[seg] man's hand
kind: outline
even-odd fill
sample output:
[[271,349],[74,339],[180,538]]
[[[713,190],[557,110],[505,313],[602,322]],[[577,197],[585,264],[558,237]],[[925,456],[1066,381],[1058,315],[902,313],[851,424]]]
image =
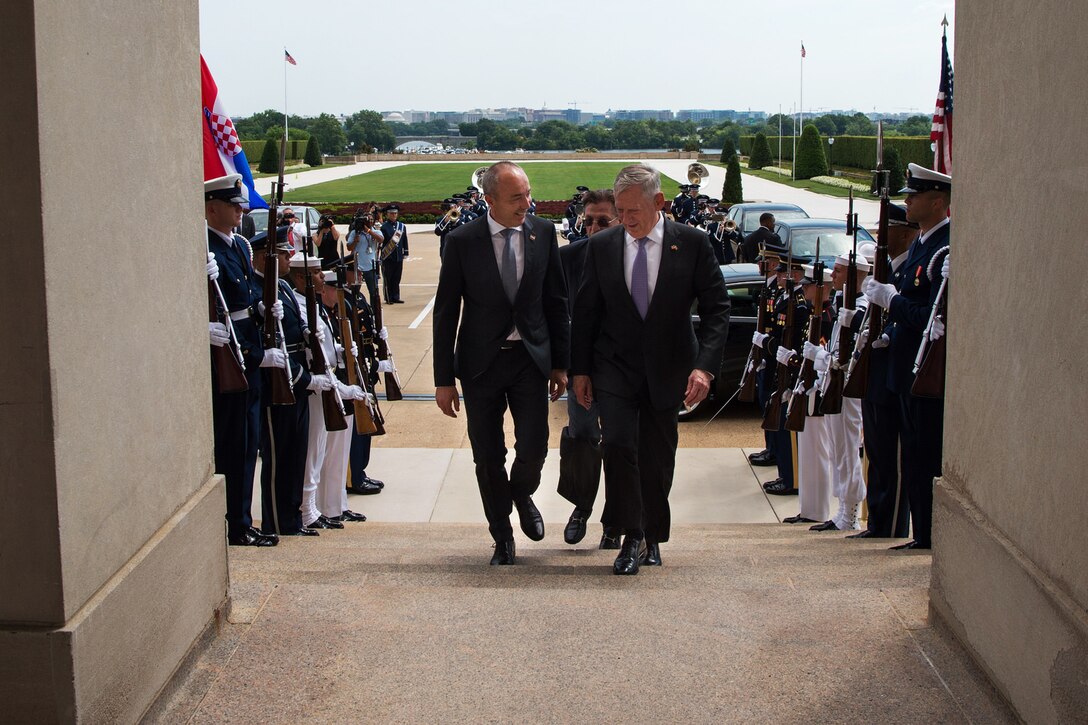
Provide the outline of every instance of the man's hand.
[[593,401],[593,392],[592,383],[589,376],[585,375],[575,375],[573,378],[573,391],[576,397],[576,402],[588,411]]
[[219,275],[219,268],[215,257],[213,253],[209,251],[207,254],[207,259],[206,270],[209,280],[217,280]]
[[549,387],[550,401],[555,402],[560,398],[566,390],[568,384],[566,371],[561,369],[553,369],[550,376]]
[[456,386],[437,386],[435,395],[437,404],[441,411],[447,416],[457,418],[457,413],[460,409],[459,396]]
[[710,384],[712,379],[709,373],[699,369],[693,369],[688,379],[687,388],[685,394],[684,405],[690,408],[697,404],[707,397],[710,389]]
[[224,324],[217,322],[209,322],[209,333],[211,346],[222,347],[228,343],[230,339],[228,330]]
[[769,335],[756,331],[753,335],[752,341],[755,346],[765,350],[765,342],[769,337]]
[[874,303],[884,309],[889,309],[892,299],[898,294],[896,289],[893,285],[876,282],[874,278],[870,277],[863,282],[863,291],[867,298]]

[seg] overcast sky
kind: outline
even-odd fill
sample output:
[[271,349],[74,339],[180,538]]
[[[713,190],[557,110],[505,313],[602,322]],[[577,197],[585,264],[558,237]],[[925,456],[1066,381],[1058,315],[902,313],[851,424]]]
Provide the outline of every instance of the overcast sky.
[[836,0],[824,3],[807,0],[689,0],[680,3],[649,0],[541,0],[537,2],[410,0],[379,4],[354,0],[218,0],[200,1],[201,50],[218,85],[226,109],[233,117],[284,106],[284,46],[299,63],[286,68],[288,112],[303,115],[360,111],[459,110],[482,107],[579,108],[584,111],[690,108],[785,111],[797,106],[801,90],[801,43],[805,45],[803,104],[806,113],[838,109],[932,114],[939,81],[941,18],[949,17],[949,48],[953,55],[954,0]]

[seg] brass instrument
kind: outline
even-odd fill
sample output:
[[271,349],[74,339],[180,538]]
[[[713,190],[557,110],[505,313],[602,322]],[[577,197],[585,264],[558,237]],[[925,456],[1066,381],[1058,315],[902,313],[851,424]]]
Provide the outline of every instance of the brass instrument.
[[473,171],[470,178],[470,184],[483,192],[482,179],[483,174],[491,167],[486,166],[480,167]]
[[690,164],[687,170],[687,178],[690,184],[702,185],[702,180],[708,177],[710,173],[707,167],[695,161],[694,163]]
[[459,205],[454,205],[449,209],[438,223],[436,228],[441,232],[445,231],[450,224],[459,220],[462,212]]
[[585,205],[579,202],[575,204],[576,218],[575,222],[573,226],[573,231],[580,236],[583,232],[585,224]]

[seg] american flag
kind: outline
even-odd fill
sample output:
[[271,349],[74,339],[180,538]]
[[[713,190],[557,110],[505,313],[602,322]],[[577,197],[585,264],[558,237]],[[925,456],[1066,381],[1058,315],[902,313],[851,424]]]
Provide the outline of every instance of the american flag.
[[953,106],[953,71],[947,48],[947,35],[945,30],[942,41],[941,79],[932,123],[931,140],[935,145],[933,169],[941,173],[951,175],[952,165]]
[[284,52],[285,54],[285,61],[293,65],[297,66],[297,62],[295,60],[285,48]]
[[806,51],[804,46],[802,42],[801,47],[801,57],[804,58],[806,57]]

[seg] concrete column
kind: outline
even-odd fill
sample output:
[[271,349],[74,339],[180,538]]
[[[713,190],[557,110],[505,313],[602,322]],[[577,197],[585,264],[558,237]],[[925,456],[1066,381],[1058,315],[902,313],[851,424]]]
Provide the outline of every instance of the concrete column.
[[1082,40],[1088,25],[1088,5],[1060,0],[965,0],[956,4],[952,265],[944,472],[935,494],[932,608],[953,628],[1026,722],[1083,722],[1088,705],[1088,493],[1085,457],[1088,447],[1085,371],[1088,360],[1088,303],[1085,188],[1088,47]]
[[6,38],[0,49],[9,97],[0,121],[0,193],[7,215],[0,232],[8,272],[0,294],[0,558],[0,701],[5,722],[130,722],[138,719],[189,649],[228,600],[222,481],[212,473],[210,397],[205,300],[197,1],[119,0],[104,5],[47,0],[7,0],[0,8]]

